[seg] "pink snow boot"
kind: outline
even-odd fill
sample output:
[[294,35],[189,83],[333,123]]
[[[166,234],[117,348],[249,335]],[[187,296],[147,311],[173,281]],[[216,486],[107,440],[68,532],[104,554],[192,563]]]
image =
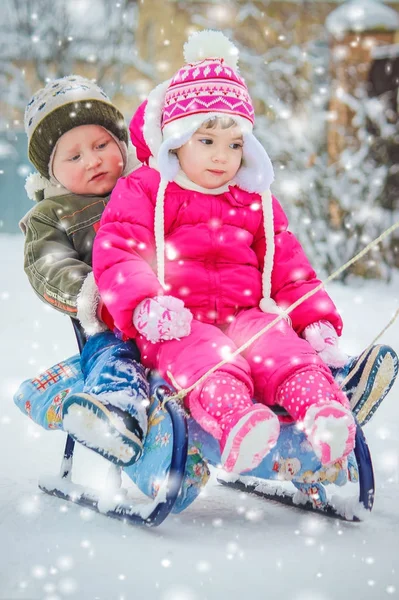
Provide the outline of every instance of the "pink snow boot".
[[245,411],[236,413],[225,418],[226,426],[220,442],[220,446],[222,454],[221,461],[223,468],[229,472],[242,473],[256,468],[277,442],[280,430],[279,420],[270,408],[260,404],[254,404]]
[[355,444],[356,426],[347,398],[334,382],[330,382],[323,373],[314,369],[300,371],[285,381],[280,387],[277,393],[277,401],[303,429],[316,455],[324,466],[346,457],[353,449]]
[[345,457],[353,450],[355,443],[356,426],[351,411],[343,407],[339,402],[331,401],[331,402],[318,404],[310,406],[307,411],[303,423],[305,433],[315,453],[323,465],[327,465],[335,462]]
[[188,398],[188,404],[194,419],[202,426],[204,430],[212,434],[220,442],[221,462],[224,469],[229,472],[243,473],[257,467],[277,441],[280,429],[278,418],[268,407],[260,404],[253,404],[248,388],[241,381],[226,373],[221,372],[212,374],[200,388],[193,390]]

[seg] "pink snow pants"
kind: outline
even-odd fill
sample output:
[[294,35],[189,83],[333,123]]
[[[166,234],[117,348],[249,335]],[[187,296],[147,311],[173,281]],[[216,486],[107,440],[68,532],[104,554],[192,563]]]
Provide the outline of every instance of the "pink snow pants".
[[[231,324],[223,328],[193,320],[190,334],[180,340],[174,340],[155,343],[151,343],[141,336],[136,339],[141,355],[141,361],[146,367],[157,370],[163,378],[171,384],[167,371],[171,372],[176,381],[184,388],[191,386],[212,367],[226,357],[226,351],[233,351],[276,318],[276,315],[263,313],[258,307],[239,312]],[[298,335],[283,318],[242,353],[223,366],[219,371],[228,373],[243,382],[257,401],[267,405],[276,404],[276,394],[279,387],[285,380],[295,373],[308,368],[320,371],[332,382],[331,372],[308,343]]]

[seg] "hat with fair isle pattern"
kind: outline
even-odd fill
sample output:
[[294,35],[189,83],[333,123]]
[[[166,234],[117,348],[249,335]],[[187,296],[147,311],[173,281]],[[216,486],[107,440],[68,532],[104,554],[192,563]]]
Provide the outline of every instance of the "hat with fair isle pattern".
[[26,107],[24,119],[25,130],[28,137],[28,153],[29,159],[42,176],[49,179],[50,175],[50,160],[57,142],[62,135],[75,127],[92,124],[101,126],[110,132],[116,140],[121,150],[124,161],[126,161],[128,134],[126,124],[123,116],[100,87],[89,79],[76,75],[70,75],[50,82],[33,96]]

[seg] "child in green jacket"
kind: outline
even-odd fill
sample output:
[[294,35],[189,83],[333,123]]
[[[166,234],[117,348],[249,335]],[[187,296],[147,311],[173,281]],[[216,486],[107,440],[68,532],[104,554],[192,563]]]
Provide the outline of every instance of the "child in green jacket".
[[36,206],[22,219],[21,226],[25,234],[25,271],[35,292],[44,302],[80,323],[88,339],[80,359],[85,382],[84,392],[71,395],[45,418],[61,419],[63,428],[75,439],[112,461],[123,466],[131,464],[140,457],[147,428],[148,384],[135,343],[121,339],[117,332],[107,329],[107,311],[100,301],[92,272],[92,246],[102,213],[117,179],[138,163],[135,154],[128,150],[128,132],[123,116],[98,85],[87,79],[75,75],[52,81],[32,97],[25,111],[25,128],[28,138],[29,159],[38,172],[28,178],[26,187],[29,197],[37,201]]

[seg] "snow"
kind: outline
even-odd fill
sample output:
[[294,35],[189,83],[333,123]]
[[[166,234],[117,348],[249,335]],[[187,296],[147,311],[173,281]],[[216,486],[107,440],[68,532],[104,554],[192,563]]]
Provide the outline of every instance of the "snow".
[[331,13],[328,16],[326,20],[326,28],[330,34],[338,38],[342,37],[346,32],[350,31],[357,32],[381,30],[386,31],[395,31],[399,25],[399,16],[397,11],[387,6],[379,0],[350,0],[345,2]]
[[371,54],[372,58],[376,59],[393,58],[399,57],[399,43],[394,44],[381,46],[376,46],[372,48]]
[[[137,528],[43,494],[37,487],[38,479],[58,474],[64,443],[64,433],[43,431],[19,412],[12,402],[12,395],[20,381],[76,352],[76,345],[69,320],[45,305],[34,295],[23,272],[22,235],[4,235],[0,236],[0,307],[1,330],[3,334],[0,426],[1,478],[0,487],[0,600],[61,600],[69,598],[91,600],[212,600],[229,599],[330,600],[372,600],[399,596],[398,524],[399,520],[399,387],[398,382],[365,430],[373,458],[377,485],[375,507],[369,518],[361,523],[344,523],[275,504],[218,486],[214,478],[199,499],[181,515],[171,516],[157,529]],[[345,326],[343,346],[348,352],[359,353],[385,325],[399,305],[399,279],[397,271],[390,285],[376,281],[353,283],[351,288],[332,283],[329,289],[343,315]],[[95,488],[106,477],[107,466],[104,460],[87,450],[78,447],[76,482]],[[398,348],[398,321],[383,336],[382,341]],[[335,488],[334,494],[345,497],[345,489]],[[350,505],[353,499],[343,497],[341,503]]]

